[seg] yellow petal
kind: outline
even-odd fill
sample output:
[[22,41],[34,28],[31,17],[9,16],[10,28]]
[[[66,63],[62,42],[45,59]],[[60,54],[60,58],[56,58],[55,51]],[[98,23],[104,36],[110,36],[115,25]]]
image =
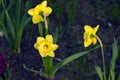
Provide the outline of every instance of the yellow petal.
[[43,13],[45,16],[49,16],[51,14],[52,10],[50,7],[46,7],[43,12],[45,13]]
[[58,47],[58,45],[54,44],[52,44],[51,48],[53,51],[57,49]]
[[85,25],[84,28],[86,33],[91,33],[93,30],[91,26],[87,25]]
[[37,43],[39,43],[39,44],[45,41],[46,40],[42,37],[37,37]]
[[87,47],[92,44],[92,41],[90,37],[90,34],[88,34],[84,32],[84,47]]
[[34,45],[35,49],[38,49],[39,46],[36,42]]
[[42,17],[39,15],[33,15],[32,20],[34,24],[36,24],[42,21],[44,21]]
[[32,16],[33,16],[34,12],[34,8],[33,8],[29,10],[28,9],[28,14]]
[[92,38],[92,41],[94,45],[97,43],[97,39],[96,38]]
[[40,4],[36,6],[34,10],[34,14],[40,15],[38,14],[40,13],[42,8],[41,4]]
[[35,9],[35,13],[39,14],[40,11],[44,10],[47,5],[47,1],[44,1],[40,4],[36,5]]
[[40,44],[44,41],[46,40],[42,37],[38,37],[36,43],[35,42],[34,46],[37,50],[39,46],[40,48]]
[[95,35],[98,30],[99,28],[99,25],[98,25],[93,29],[93,32]]
[[42,7],[46,7],[47,5],[47,1],[44,1],[40,4]]
[[53,51],[52,50],[49,54],[50,57],[55,57],[55,55]]
[[38,50],[40,55],[42,56],[40,57],[46,57],[43,51],[42,53],[40,50]]
[[53,39],[52,35],[47,35],[46,38],[47,41],[51,43],[53,43]]
[[84,47],[87,47],[91,45],[92,44],[92,40],[90,38],[88,41],[84,41]]

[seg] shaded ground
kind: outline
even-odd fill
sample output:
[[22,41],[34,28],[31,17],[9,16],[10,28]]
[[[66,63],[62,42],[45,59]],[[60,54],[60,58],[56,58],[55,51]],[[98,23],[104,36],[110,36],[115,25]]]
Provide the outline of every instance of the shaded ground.
[[[120,38],[119,34],[120,28],[120,21],[115,19],[115,20],[110,18],[107,14],[107,10],[103,15],[98,12],[100,11],[94,8],[95,7],[96,7],[94,0],[89,1],[85,0],[79,0],[77,10],[75,14],[75,19],[73,23],[67,31],[59,37],[59,39],[58,43],[60,47],[59,48],[56,52],[57,59],[58,58],[63,59],[68,56],[80,51],[86,50],[88,49],[84,49],[83,44],[83,28],[85,24],[92,25],[90,26],[95,26],[98,24],[100,25],[100,29],[98,33],[98,34],[103,41],[103,42],[105,45],[105,57],[106,65],[108,65],[110,60],[111,56],[111,45],[113,41],[113,37],[115,36],[117,38],[118,42],[118,46],[120,49],[120,42],[119,44]],[[40,70],[43,68],[41,58],[37,51],[34,49],[33,45],[35,42],[38,35],[38,33],[37,26],[32,25],[34,26],[28,30],[29,29],[25,28],[23,35],[21,46],[21,50],[22,49],[20,54],[14,54],[11,52],[7,42],[4,37],[1,37],[0,40],[0,52],[1,52],[5,55],[7,62],[10,66],[10,68],[11,76],[12,80],[43,80],[40,76],[34,73],[28,71],[23,68],[23,64],[24,64],[29,68],[35,69],[36,70]],[[81,58],[65,66],[65,67],[60,69],[57,73],[55,77],[55,80],[98,80],[98,78],[94,68],[94,62],[95,60],[97,64],[101,65],[101,55],[100,50],[97,50],[92,53]],[[51,18],[50,16],[50,27],[51,29],[57,26],[57,21]],[[120,66],[119,62],[117,62],[116,71],[117,69],[116,73],[119,73],[120,71]],[[118,61],[120,61],[120,55],[118,58]],[[108,2],[108,5],[112,4],[110,3],[112,2]],[[109,26],[110,23],[113,26]],[[107,67],[108,68],[110,66],[107,66]]]

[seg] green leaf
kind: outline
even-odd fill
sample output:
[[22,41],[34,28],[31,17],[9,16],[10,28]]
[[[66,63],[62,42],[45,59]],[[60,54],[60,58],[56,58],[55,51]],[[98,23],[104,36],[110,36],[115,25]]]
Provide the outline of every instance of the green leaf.
[[18,31],[20,22],[21,12],[21,0],[16,0],[16,4],[15,15],[16,17],[15,18],[16,22],[15,20],[16,26],[15,25],[16,29],[16,31],[17,29]]
[[2,76],[1,78],[0,76],[0,80],[3,80]]
[[27,68],[23,63],[23,67],[27,70],[35,73],[40,75],[41,76],[48,78],[46,77],[48,77],[47,74],[43,73],[45,72],[35,70],[33,69]]
[[43,25],[40,23],[38,23],[38,27],[39,33],[42,38],[43,35]]
[[45,72],[49,77],[49,73],[51,69],[53,66],[53,57],[46,56],[48,57],[44,57],[42,58],[45,71]]
[[95,64],[95,68],[100,79],[101,80],[103,80],[103,75],[100,67],[96,65]]
[[120,73],[119,75],[117,80],[120,80]]
[[57,43],[59,34],[58,26],[56,29],[56,31],[53,38],[54,38],[54,43]]
[[115,80],[115,68],[118,55],[118,48],[116,39],[114,39],[114,43],[112,45],[112,58],[110,64],[110,69],[109,80]]
[[4,8],[7,20],[7,23],[11,32],[11,33],[14,40],[15,36],[14,27],[11,19],[9,15],[7,10],[6,9],[4,5],[4,3],[2,3],[3,8]]
[[11,80],[11,76],[9,64],[7,64],[7,66],[5,74],[5,80]]
[[50,77],[53,78],[57,70],[67,64],[80,57],[84,55],[89,53],[89,52],[94,50],[98,48],[99,46],[96,47],[88,51],[80,52],[79,52],[68,57],[63,60],[57,64],[52,67],[54,68],[52,68],[50,73]]

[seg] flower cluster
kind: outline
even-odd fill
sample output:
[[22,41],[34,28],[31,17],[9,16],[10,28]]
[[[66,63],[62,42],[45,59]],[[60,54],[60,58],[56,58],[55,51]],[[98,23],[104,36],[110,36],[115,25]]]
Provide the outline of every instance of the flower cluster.
[[[37,39],[34,45],[35,49],[37,49],[38,50],[40,55],[41,55],[43,61],[43,65],[45,70],[46,71],[40,74],[42,75],[47,78],[49,79],[47,80],[53,80],[55,74],[58,69],[68,63],[82,56],[83,55],[88,53],[89,51],[84,53],[84,52],[79,53],[72,55],[55,65],[53,65],[53,58],[55,57],[55,53],[54,52],[58,47],[58,45],[53,43],[54,42],[53,39],[52,35],[48,34],[48,29],[49,31],[47,20],[46,18],[51,14],[52,10],[50,7],[47,7],[47,1],[44,1],[40,4],[39,4],[33,8],[29,10],[28,9],[28,14],[32,16],[32,21],[34,24],[38,24],[38,28],[40,33],[41,33],[43,34],[39,36],[41,37],[37,37]],[[84,47],[86,47],[90,46],[93,42],[94,46],[97,42],[97,40],[100,41],[98,38],[98,36],[96,34],[99,28],[99,25],[98,25],[94,28],[90,27],[92,26],[86,25],[84,27],[85,30],[84,35]],[[43,32],[41,28],[43,26],[39,26],[41,25],[40,23],[42,20],[45,24],[45,31]]]

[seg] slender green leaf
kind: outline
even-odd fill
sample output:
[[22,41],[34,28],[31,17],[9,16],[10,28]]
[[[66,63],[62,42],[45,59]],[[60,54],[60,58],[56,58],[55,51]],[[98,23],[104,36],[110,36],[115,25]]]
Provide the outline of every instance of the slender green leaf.
[[9,38],[7,30],[4,24],[3,24],[1,25],[0,25],[2,28],[1,29],[4,35],[8,42],[10,42],[10,38]]
[[50,73],[50,76],[53,77],[54,77],[55,74],[57,70],[67,64],[80,57],[84,55],[89,53],[89,52],[94,50],[98,48],[99,46],[96,47],[88,51],[80,52],[72,55],[66,58],[62,61],[55,65],[53,67]]
[[101,68],[99,66],[95,65],[95,68],[100,79],[101,80],[103,80],[103,76]]
[[43,72],[32,69],[27,68],[23,63],[23,67],[27,70],[35,73],[41,75],[39,76],[48,77],[44,72]]
[[8,25],[12,35],[13,39],[15,39],[14,27],[11,19],[9,15],[7,10],[6,9],[4,5],[4,3],[2,3],[3,8],[4,8],[7,20]]
[[11,74],[10,76],[11,72],[10,74],[10,68],[8,63],[7,66],[5,76],[5,80],[11,80]]
[[53,38],[54,38],[54,43],[57,43],[58,39],[59,33],[58,27],[56,27],[56,31]]
[[16,6],[15,15],[16,17],[15,18],[16,22],[15,20],[16,26],[15,25],[16,28],[16,33],[18,29],[19,30],[20,19],[21,15],[21,0],[16,0]]
[[118,48],[116,39],[114,39],[114,42],[112,46],[112,58],[110,64],[110,69],[109,80],[115,80],[115,68],[118,55]]
[[120,73],[119,75],[117,80],[120,80]]

